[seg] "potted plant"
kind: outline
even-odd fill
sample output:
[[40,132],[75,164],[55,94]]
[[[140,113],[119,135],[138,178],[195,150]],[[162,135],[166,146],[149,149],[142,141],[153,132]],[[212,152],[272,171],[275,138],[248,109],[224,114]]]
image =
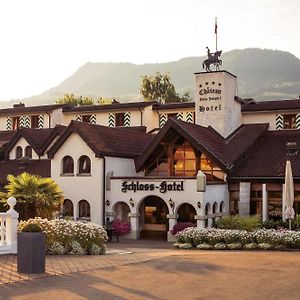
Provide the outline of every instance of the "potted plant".
[[22,231],[18,233],[17,240],[17,268],[18,272],[29,274],[41,273],[45,272],[45,235],[42,231],[41,227],[37,224],[32,223],[25,226]]

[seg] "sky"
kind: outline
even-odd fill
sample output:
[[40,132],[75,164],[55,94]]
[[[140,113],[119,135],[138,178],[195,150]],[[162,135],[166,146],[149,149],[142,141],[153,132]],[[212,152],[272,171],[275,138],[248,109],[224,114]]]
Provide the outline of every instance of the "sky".
[[218,50],[227,51],[251,47],[273,49],[288,51],[300,58],[300,40],[299,36],[300,22],[299,14],[300,8],[300,0],[217,0],[213,1],[193,0],[0,0],[0,100],[19,99],[39,94],[59,84],[87,62],[129,62],[137,64],[167,62],[186,57],[206,55],[206,45],[214,51],[215,45],[214,25],[216,16],[218,21]]

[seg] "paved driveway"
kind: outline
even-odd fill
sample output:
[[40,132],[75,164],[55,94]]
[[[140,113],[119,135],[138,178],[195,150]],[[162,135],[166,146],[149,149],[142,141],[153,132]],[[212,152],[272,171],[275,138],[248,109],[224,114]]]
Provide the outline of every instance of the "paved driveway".
[[105,256],[61,257],[47,257],[47,267],[49,271],[52,263],[61,266],[51,269],[61,271],[42,275],[37,278],[32,277],[13,280],[9,283],[0,285],[0,299],[64,299],[158,299],[275,299],[299,299],[300,291],[300,252],[251,252],[191,251],[173,250],[167,243],[147,242],[123,242],[119,244],[115,243],[109,246],[116,249],[113,254]]

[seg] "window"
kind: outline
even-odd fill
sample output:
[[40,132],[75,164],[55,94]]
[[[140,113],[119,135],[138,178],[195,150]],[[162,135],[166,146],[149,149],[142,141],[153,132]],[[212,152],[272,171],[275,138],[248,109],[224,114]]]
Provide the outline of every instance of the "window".
[[168,113],[167,115],[168,119],[171,118],[175,118],[176,120],[177,116],[177,113]]
[[13,128],[11,129],[15,130],[19,128],[20,126],[20,117],[13,117],[13,123],[12,121],[13,125]]
[[39,116],[38,115],[34,115],[32,116],[31,117],[31,128],[38,128],[38,120]]
[[173,163],[174,165],[173,172],[175,176],[195,176],[197,172],[196,167],[196,159],[195,154],[192,147],[187,143],[183,143],[185,144],[176,147],[176,150],[174,154],[174,159]]
[[30,146],[26,146],[25,151],[25,156],[29,158],[32,158],[32,148]]
[[23,156],[23,152],[22,147],[18,146],[17,145],[16,152],[16,159],[18,159],[22,157]]
[[298,128],[296,126],[296,114],[286,114],[288,115],[283,115],[284,130],[285,129],[294,129]]
[[74,163],[73,158],[69,156],[65,156],[62,161],[62,173],[65,174],[73,174],[74,172]]
[[79,158],[79,162],[78,169],[79,174],[90,174],[91,172],[91,162],[88,156],[82,156]]
[[115,116],[115,126],[117,127],[124,126],[125,113],[116,113]]
[[91,119],[92,115],[82,115],[82,122],[90,123],[91,121]]
[[79,218],[90,218],[90,205],[87,200],[83,200],[79,201]]
[[63,216],[68,216],[73,217],[74,213],[73,204],[71,200],[67,199],[64,200],[63,209]]
[[224,180],[224,173],[220,168],[213,164],[214,163],[203,154],[201,155],[200,164],[200,168],[207,177],[207,180],[217,179]]

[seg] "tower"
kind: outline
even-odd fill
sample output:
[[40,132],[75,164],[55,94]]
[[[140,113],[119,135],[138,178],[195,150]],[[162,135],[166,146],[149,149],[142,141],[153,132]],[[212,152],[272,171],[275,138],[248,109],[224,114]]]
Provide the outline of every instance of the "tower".
[[196,124],[206,127],[211,126],[224,137],[226,137],[237,128],[241,125],[241,103],[235,100],[237,85],[237,80],[236,76],[224,70],[219,71],[195,73],[195,102]]

